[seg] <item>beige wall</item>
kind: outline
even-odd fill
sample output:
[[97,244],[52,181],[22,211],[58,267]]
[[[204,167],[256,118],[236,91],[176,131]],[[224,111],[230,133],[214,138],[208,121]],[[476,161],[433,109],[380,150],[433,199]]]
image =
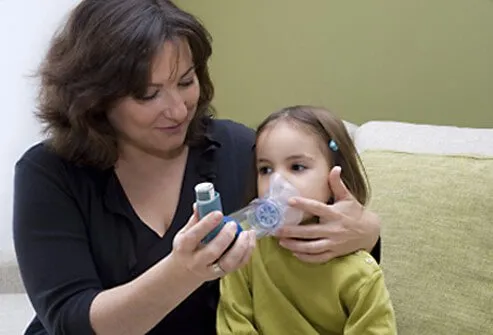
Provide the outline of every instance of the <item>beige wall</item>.
[[268,113],[288,104],[315,104],[327,106],[348,120],[358,123],[373,119],[481,127],[493,127],[493,0],[260,0],[176,0],[177,4],[197,15],[210,31],[214,39],[214,54],[210,65],[216,88],[215,104],[221,117],[232,118],[254,126]]

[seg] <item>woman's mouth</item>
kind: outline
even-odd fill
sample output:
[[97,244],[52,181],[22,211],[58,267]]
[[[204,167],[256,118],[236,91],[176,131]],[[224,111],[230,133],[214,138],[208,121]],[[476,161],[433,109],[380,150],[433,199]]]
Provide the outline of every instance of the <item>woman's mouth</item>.
[[180,123],[175,125],[163,126],[156,127],[156,129],[162,132],[168,133],[172,134],[181,132],[182,128],[183,130],[184,122]]

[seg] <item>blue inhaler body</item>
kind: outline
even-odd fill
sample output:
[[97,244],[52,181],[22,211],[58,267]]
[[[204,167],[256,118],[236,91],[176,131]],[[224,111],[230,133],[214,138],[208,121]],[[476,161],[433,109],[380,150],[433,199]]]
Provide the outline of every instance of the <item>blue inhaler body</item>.
[[[205,182],[196,185],[195,188],[197,211],[198,211],[199,219],[201,219],[211,212],[216,211],[223,212],[221,200],[220,195],[214,188],[213,184],[209,182]],[[214,239],[223,227],[229,221],[228,217],[224,217],[222,222],[214,229],[210,233],[206,235],[202,241],[202,243],[207,243]],[[238,224],[235,239],[235,241],[242,229]]]

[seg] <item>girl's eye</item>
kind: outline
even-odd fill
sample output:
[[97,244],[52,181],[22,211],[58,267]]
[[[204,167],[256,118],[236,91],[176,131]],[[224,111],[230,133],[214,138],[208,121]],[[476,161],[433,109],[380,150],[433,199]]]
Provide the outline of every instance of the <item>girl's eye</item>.
[[305,170],[306,168],[306,167],[300,164],[293,164],[291,167],[292,170],[295,171],[300,172]]
[[264,175],[268,174],[272,172],[272,169],[268,167],[259,167],[258,170],[258,174],[263,175]]

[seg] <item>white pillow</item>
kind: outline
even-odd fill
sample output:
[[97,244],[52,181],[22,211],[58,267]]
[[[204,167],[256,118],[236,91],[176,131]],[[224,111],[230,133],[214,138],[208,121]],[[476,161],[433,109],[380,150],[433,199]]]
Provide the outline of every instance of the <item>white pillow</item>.
[[414,153],[421,153],[454,155],[493,156],[493,129],[489,128],[465,128],[450,126],[429,125],[387,121],[370,121],[360,126],[356,131],[354,135],[355,144],[360,153],[369,150],[385,150]]
[[354,135],[359,126],[355,124],[345,120],[343,120],[343,122],[351,138],[354,139]]

